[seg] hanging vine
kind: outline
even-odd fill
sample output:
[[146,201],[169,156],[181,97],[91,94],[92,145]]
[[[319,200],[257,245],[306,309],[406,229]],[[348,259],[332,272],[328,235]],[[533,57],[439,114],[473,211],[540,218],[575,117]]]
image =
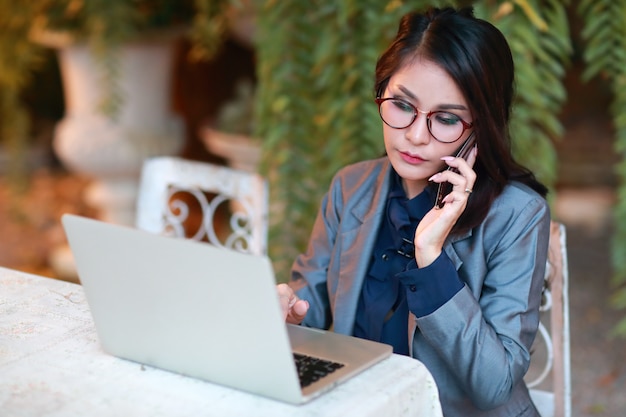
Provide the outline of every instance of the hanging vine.
[[494,24],[503,32],[509,42],[514,59],[516,72],[516,93],[510,130],[512,138],[513,151],[517,158],[551,188],[556,181],[557,169],[557,160],[553,141],[560,139],[563,133],[563,127],[558,117],[566,98],[566,91],[563,82],[566,66],[572,51],[565,5],[568,1],[558,0],[547,1],[518,1],[497,3],[492,1],[481,1],[476,4],[477,11]]
[[[615,227],[612,238],[612,261],[614,272],[614,280],[617,290],[612,300],[617,308],[626,309],[626,259],[626,73],[626,27],[624,23],[626,19],[626,0],[582,0],[579,6],[578,11],[583,18],[585,24],[582,36],[586,43],[584,50],[584,58],[587,64],[583,77],[588,80],[596,76],[606,77],[612,85],[613,99],[611,106],[616,137],[614,146],[617,153],[621,158],[621,162],[616,165],[616,172],[620,184],[617,195],[617,203],[614,210],[614,223]],[[626,317],[617,325],[616,332],[622,336],[626,336]]]

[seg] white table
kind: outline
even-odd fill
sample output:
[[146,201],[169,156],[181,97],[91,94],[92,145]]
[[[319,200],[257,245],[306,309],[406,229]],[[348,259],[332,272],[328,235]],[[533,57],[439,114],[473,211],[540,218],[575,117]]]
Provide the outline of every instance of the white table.
[[0,415],[4,417],[25,416],[244,416],[442,416],[438,392],[432,377],[421,362],[407,357],[395,355],[311,402],[302,406],[294,406],[124,360],[106,354],[100,348],[90,312],[80,285],[18,272],[0,267]]

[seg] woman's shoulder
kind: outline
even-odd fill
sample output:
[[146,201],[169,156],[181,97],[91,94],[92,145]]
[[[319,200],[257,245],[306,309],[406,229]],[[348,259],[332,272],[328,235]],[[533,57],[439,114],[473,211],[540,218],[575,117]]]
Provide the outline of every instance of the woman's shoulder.
[[545,198],[530,187],[518,181],[512,181],[507,184],[500,195],[496,199],[497,204],[501,206],[511,206],[521,208],[520,205],[529,204],[535,204],[539,206],[547,206],[548,204]]
[[487,222],[505,223],[509,224],[512,222],[528,222],[533,218],[542,219],[545,221],[550,219],[550,209],[546,199],[527,185],[514,181],[506,185],[502,192],[494,201],[487,217]]

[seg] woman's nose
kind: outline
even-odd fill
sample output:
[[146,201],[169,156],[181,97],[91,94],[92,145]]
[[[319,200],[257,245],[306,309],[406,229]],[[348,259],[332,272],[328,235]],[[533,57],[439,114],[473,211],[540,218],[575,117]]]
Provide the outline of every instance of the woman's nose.
[[428,124],[427,115],[418,111],[417,117],[410,126],[406,128],[405,137],[411,142],[415,144],[426,143],[430,141],[431,137],[430,132],[427,125]]

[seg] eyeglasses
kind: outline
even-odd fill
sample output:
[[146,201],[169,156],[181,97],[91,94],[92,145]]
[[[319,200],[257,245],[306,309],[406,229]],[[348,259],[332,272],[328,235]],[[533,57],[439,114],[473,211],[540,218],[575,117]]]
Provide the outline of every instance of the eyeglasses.
[[380,116],[384,123],[395,129],[403,129],[411,126],[417,118],[419,113],[426,114],[427,126],[430,133],[437,141],[445,143],[451,143],[456,141],[461,138],[465,131],[474,125],[471,123],[467,123],[458,116],[452,113],[445,111],[432,111],[428,112],[420,110],[407,101],[397,98],[376,98],[376,103],[378,104]]

